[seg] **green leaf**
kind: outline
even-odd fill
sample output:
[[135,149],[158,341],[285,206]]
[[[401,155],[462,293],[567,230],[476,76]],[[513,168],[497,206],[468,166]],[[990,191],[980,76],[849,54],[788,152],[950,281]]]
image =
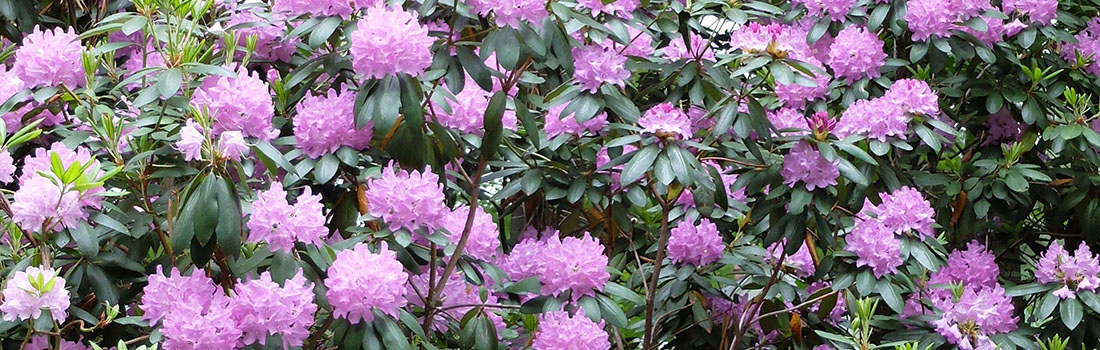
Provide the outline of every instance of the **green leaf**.
[[216,199],[220,213],[216,228],[217,240],[219,246],[223,252],[231,256],[236,257],[239,255],[241,247],[241,235],[242,215],[239,201],[232,183],[221,177],[213,178],[218,182]]
[[1059,310],[1063,324],[1071,330],[1075,329],[1080,323],[1083,317],[1083,308],[1080,302],[1075,299],[1061,299]]
[[182,72],[178,69],[170,69],[164,71],[157,75],[157,80],[156,89],[162,98],[169,98],[175,95],[180,88],[182,83]]
[[341,22],[341,18],[337,16],[325,18],[314,28],[310,34],[309,41],[309,46],[315,48],[320,46],[330,37]]
[[314,179],[320,184],[328,183],[335,175],[339,167],[340,162],[338,158],[331,154],[327,154],[319,159],[313,170]]
[[[485,316],[480,316],[475,320],[476,324],[474,330],[474,349],[479,350],[498,350],[499,346],[498,337],[496,332],[496,328],[491,319]],[[388,350],[393,348],[387,346]]]
[[194,225],[195,235],[203,245],[209,241],[214,234],[218,223],[219,209],[217,203],[217,187],[219,180],[216,176],[212,178],[207,178],[203,183],[198,186],[198,191],[189,201],[193,201],[197,204],[194,210]]
[[1016,285],[1005,289],[1005,294],[1010,297],[1016,297],[1029,295],[1044,292],[1053,289],[1049,286],[1036,283],[1027,283],[1029,284]]
[[628,325],[628,321],[621,307],[612,300],[606,296],[597,294],[595,298],[599,306],[600,313],[605,321],[610,325],[621,328],[626,328]]
[[148,22],[147,18],[140,16],[135,16],[124,23],[121,27],[121,32],[125,35],[130,35],[142,29]]
[[388,315],[386,315],[377,310],[374,310],[374,327],[381,336],[383,344],[387,350],[401,350],[412,349],[405,335],[393,319]]
[[69,231],[73,239],[77,243],[77,247],[83,257],[89,260],[93,259],[98,255],[100,247],[98,237],[95,231],[87,222],[82,220],[77,227],[70,229]]
[[1055,296],[1052,292],[1047,292],[1042,301],[1039,308],[1033,315],[1036,321],[1044,320],[1051,315],[1055,308],[1059,303],[1059,297]]
[[635,153],[626,164],[623,169],[620,178],[620,185],[625,186],[632,183],[642,177],[652,166],[661,149],[657,144],[652,144],[643,148]]
[[803,213],[805,208],[811,201],[813,197],[812,193],[807,191],[801,187],[796,188],[792,189],[790,207],[789,212],[793,215],[797,215]]
[[483,159],[491,159],[497,152],[503,139],[503,128],[502,119],[505,111],[507,100],[507,94],[503,91],[499,91],[494,94],[490,100],[484,116],[485,135],[482,141],[481,150]]
[[577,303],[585,312],[585,316],[594,322],[598,322],[602,317],[600,307],[598,302],[595,298],[588,296],[583,296]]
[[1082,301],[1085,305],[1089,306],[1094,312],[1100,313],[1100,299],[1095,292],[1091,292],[1082,290],[1078,290],[1076,296],[1077,294],[1078,299]]
[[95,293],[97,298],[100,302],[106,302],[112,305],[118,305],[119,292],[118,288],[104,270],[100,266],[92,264],[86,264],[86,276],[91,280],[92,289]]
[[896,286],[895,286],[887,280],[882,280],[878,282],[877,289],[878,293],[882,296],[883,300],[888,304],[888,306],[896,312],[901,312],[904,306],[904,302]]
[[609,294],[628,301],[636,305],[641,305],[644,303],[644,299],[636,292],[617,283],[609,282],[605,284],[603,291]]

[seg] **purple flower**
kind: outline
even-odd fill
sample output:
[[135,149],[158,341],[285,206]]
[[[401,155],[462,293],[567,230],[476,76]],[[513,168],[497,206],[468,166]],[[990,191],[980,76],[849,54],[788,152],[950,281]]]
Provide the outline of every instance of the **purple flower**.
[[673,138],[690,139],[692,135],[691,128],[692,122],[688,115],[681,109],[669,102],[665,102],[656,105],[647,110],[643,116],[638,121],[639,126],[642,127],[642,132],[656,134],[660,139]]
[[667,246],[668,258],[675,262],[694,265],[700,267],[716,262],[723,256],[725,246],[715,224],[705,218],[697,225],[685,220],[671,230]]
[[[477,206],[470,233],[463,254],[485,261],[494,261],[500,247],[499,230],[491,215],[486,212],[481,206]],[[447,230],[446,236],[452,244],[457,244],[461,238],[469,213],[469,206],[460,206],[443,217],[441,227]]]
[[11,70],[23,80],[23,86],[32,88],[39,86],[56,86],[62,84],[71,89],[75,89],[84,86],[86,78],[82,62],[82,55],[84,49],[75,30],[71,28],[57,28],[46,30],[36,26],[34,30],[24,38],[23,45],[16,50],[14,63]]
[[562,349],[581,350],[606,350],[611,349],[607,334],[603,329],[604,325],[602,321],[597,324],[585,316],[583,309],[579,309],[571,318],[568,313],[563,311],[554,311],[545,313],[539,316],[539,327],[531,346],[534,350],[558,350]]
[[313,284],[304,278],[301,269],[294,277],[284,282],[283,287],[274,282],[268,272],[261,274],[259,279],[244,282],[234,287],[234,297],[230,300],[229,309],[243,336],[242,343],[246,345],[257,343],[264,346],[268,335],[281,335],[283,349],[302,346],[304,341],[309,335],[309,328],[314,324],[314,314],[317,310],[317,305],[313,301]]
[[89,216],[81,203],[81,196],[79,192],[72,190],[61,192],[61,188],[49,179],[41,176],[35,176],[23,182],[13,196],[13,201],[11,205],[12,215],[11,219],[23,229],[31,232],[59,231],[65,228],[74,228]]
[[187,303],[198,303],[200,307],[208,307],[212,301],[211,296],[219,293],[218,287],[214,285],[212,280],[206,276],[201,269],[197,269],[189,276],[182,276],[179,270],[173,267],[169,276],[163,275],[162,266],[157,266],[156,273],[148,276],[148,285],[142,290],[144,294],[138,307],[143,311],[142,320],[148,321],[150,325],[155,325],[171,315],[179,308],[181,295],[196,296]]
[[827,160],[809,143],[804,141],[796,144],[784,158],[781,174],[785,185],[793,187],[799,181],[803,182],[807,191],[811,191],[817,188],[824,188],[836,184],[840,173],[836,165],[840,162],[836,160],[831,162]]
[[352,64],[355,72],[371,79],[380,79],[386,76],[401,73],[419,77],[432,63],[431,47],[435,40],[429,33],[427,28],[419,23],[417,16],[398,7],[375,6],[367,10],[363,18],[357,22],[357,29],[350,34]]
[[177,149],[184,153],[184,161],[192,161],[202,159],[202,148],[206,138],[201,127],[192,119],[187,119],[184,125],[181,126],[179,131],[180,139],[175,145]]
[[[483,301],[481,297],[481,291],[482,287],[468,283],[460,270],[456,270],[449,278],[448,282],[439,295],[439,304],[433,325],[434,331],[443,332],[448,331],[448,320],[462,320],[465,315],[479,305],[498,304],[498,298],[492,293],[486,293]],[[426,271],[419,275],[411,276],[407,295],[416,296],[418,291],[425,294],[429,287],[430,273]],[[501,330],[507,328],[501,316],[490,312],[485,312],[497,328],[498,337],[502,337]],[[424,307],[424,299],[417,297],[412,297],[409,304]],[[437,271],[436,276],[440,275],[442,271]],[[426,294],[421,296],[426,298]]]
[[[836,325],[840,324],[847,313],[846,300],[843,293],[837,295],[836,302],[832,310],[830,310],[827,320]],[[812,295],[825,288],[831,288],[831,283],[824,281],[817,281],[806,287],[806,293]],[[810,312],[817,312],[823,302],[820,302],[810,307]]]
[[[800,249],[793,254],[788,256],[784,259],[784,265],[792,267],[794,275],[801,277],[809,277],[815,275],[816,269],[812,256],[809,250],[809,246],[805,244],[800,244]],[[768,247],[769,256],[766,258],[769,263],[777,263],[781,257],[785,255],[786,239],[784,238]]]
[[[235,30],[239,43],[245,43],[248,36],[255,35],[257,39],[253,57],[264,60],[290,62],[291,58],[295,52],[297,39],[285,40],[283,23],[288,19],[285,13],[276,11],[262,16],[249,9],[237,9],[230,14],[229,19],[223,26],[230,27],[247,23],[250,25]],[[284,3],[280,1],[276,4]]]
[[988,117],[987,122],[989,129],[989,135],[983,145],[988,145],[1000,142],[1013,142],[1018,141],[1023,137],[1023,132],[1028,126],[1016,120],[1007,108],[1002,110]]
[[774,57],[804,59],[810,55],[809,48],[806,42],[806,33],[787,25],[776,23],[763,25],[758,22],[752,22],[731,33],[730,42],[731,49],[740,49],[743,53],[754,54],[768,54]]
[[512,280],[519,281],[527,278],[539,276],[543,270],[544,265],[542,252],[544,251],[546,246],[545,242],[532,238],[526,238],[514,246],[508,256],[504,258],[500,266],[508,275]]
[[815,85],[813,86],[806,86],[795,83],[787,84],[777,83],[775,90],[778,99],[783,102],[785,107],[802,108],[809,102],[829,96],[829,85],[832,78],[825,70],[821,62],[816,59],[811,57],[804,58],[806,64],[820,69],[820,71],[813,71],[813,77],[809,77]]
[[790,129],[797,129],[802,131],[779,132],[773,135],[792,136],[799,136],[808,134],[807,129],[807,120],[800,110],[793,108],[785,107],[773,111],[769,111],[766,115],[768,119],[777,130]]
[[604,45],[590,44],[571,49],[575,65],[574,77],[581,90],[596,94],[601,85],[605,83],[621,87],[625,87],[625,80],[630,78],[631,73],[625,66],[627,57]]
[[218,150],[221,157],[227,158],[236,161],[240,161],[244,156],[248,154],[249,147],[243,135],[240,131],[226,131],[221,134],[218,141]]
[[70,305],[70,295],[66,287],[66,281],[55,269],[30,266],[24,271],[16,271],[7,282],[2,292],[3,302],[0,306],[0,311],[3,315],[3,320],[7,322],[38,319],[44,310],[48,311],[56,323],[63,323],[66,318],[66,311]]
[[542,266],[540,278],[543,284],[542,293],[557,296],[568,289],[572,291],[571,295],[573,300],[579,300],[583,295],[594,296],[594,291],[601,291],[611,276],[607,270],[608,257],[604,253],[604,246],[586,232],[582,238],[568,237],[560,239],[556,233],[546,239],[541,255]]
[[1095,291],[1100,284],[1100,259],[1093,255],[1086,244],[1082,242],[1072,256],[1055,240],[1042,256],[1036,268],[1035,275],[1039,283],[1046,284],[1063,284],[1062,288],[1054,293],[1063,299],[1076,299],[1076,291]]
[[439,227],[439,221],[447,212],[443,190],[437,175],[431,171],[430,166],[422,172],[401,170],[394,170],[398,167],[392,164],[383,168],[381,177],[368,180],[365,196],[367,200],[370,215],[384,219],[392,230],[405,229],[414,233],[421,225],[433,230]]
[[520,29],[522,21],[534,26],[539,25],[548,15],[546,8],[546,2],[542,0],[466,0],[465,2],[471,6],[475,12],[483,16],[489,17],[490,12],[494,14],[498,25],[508,26],[513,28]]
[[258,138],[264,140],[270,140],[278,135],[278,131],[273,129],[272,122],[274,115],[274,105],[266,83],[261,80],[258,74],[249,72],[243,68],[239,68],[236,77],[212,76],[205,79],[200,87],[195,93],[192,100],[197,107],[208,110],[213,120],[213,134],[218,135],[226,131],[240,131],[246,136]]
[[[241,339],[242,333],[233,317],[229,297],[219,291],[212,295],[195,295],[188,291],[183,294],[172,295],[176,305],[168,316],[164,318],[161,330],[165,338],[162,343],[164,350],[213,350],[236,349]],[[186,295],[193,298],[200,298],[180,302],[181,295]]]
[[365,243],[357,243],[353,249],[343,250],[337,253],[336,259],[328,270],[328,278],[323,282],[328,289],[326,295],[333,308],[333,316],[346,318],[351,324],[357,324],[363,321],[370,322],[375,318],[372,312],[375,307],[384,314],[397,318],[399,309],[407,304],[406,296],[408,277],[401,264],[397,261],[395,252],[388,249],[387,243],[382,242],[379,248],[379,253],[373,253]]
[[1006,14],[1010,14],[1016,12],[1027,16],[1032,23],[1038,23],[1044,25],[1051,25],[1057,17],[1057,12],[1059,4],[1057,0],[1004,0],[1002,4],[1002,8]]
[[0,150],[0,183],[10,183],[14,181],[13,175],[17,169],[14,165],[14,161],[10,153],[6,150]]
[[[613,191],[620,189],[620,177],[621,171],[625,166],[625,164],[621,164],[611,168],[608,171],[612,180],[610,186]],[[596,167],[598,168],[602,167],[611,162],[611,158],[607,148],[602,148],[597,152]],[[623,145],[620,155],[624,155],[636,151],[637,147],[627,144],[629,145]]]
[[[485,131],[484,123],[485,113],[488,108],[490,100],[495,92],[503,87],[494,86],[494,92],[488,92],[480,88],[471,77],[467,76],[464,87],[461,92],[455,94],[453,99],[448,98],[447,103],[451,110],[441,109],[437,114],[438,120],[441,125],[467,133],[482,136]],[[505,109],[502,121],[504,128],[515,131],[518,127],[518,120],[514,111]]]
[[1100,63],[1097,62],[1100,60],[1100,18],[1092,18],[1084,30],[1075,35],[1076,43],[1062,43],[1061,50],[1062,57],[1072,64],[1076,64],[1078,55],[1084,58],[1089,58],[1091,63],[1085,68],[1089,73],[1096,75],[1100,75]]
[[870,267],[877,279],[889,274],[895,274],[903,262],[901,258],[900,247],[900,241],[879,220],[857,220],[852,230],[846,237],[847,245],[845,250],[855,253],[858,258],[856,262],[857,267]]
[[708,39],[702,37],[693,33],[690,38],[691,44],[690,50],[686,47],[683,39],[679,38],[674,38],[670,40],[669,45],[663,49],[663,57],[671,61],[700,59],[704,60],[715,61],[714,51],[708,49]]
[[986,9],[992,8],[988,0],[908,0],[906,4],[907,11],[904,18],[909,23],[909,28],[913,33],[913,40],[924,41],[932,37],[950,37],[952,29],[961,29],[955,22],[965,22],[971,18],[979,15]]
[[890,194],[882,196],[882,203],[877,206],[873,205],[869,201],[865,203],[865,211],[860,213],[860,218],[868,219],[872,216],[883,223],[889,232],[896,234],[903,234],[914,231],[922,237],[934,237],[932,226],[935,213],[930,204],[919,191],[908,186],[904,186]]
[[653,37],[647,32],[631,26],[626,26],[628,36],[626,39],[629,45],[621,45],[612,40],[607,40],[603,42],[604,46],[612,49],[618,52],[621,50],[623,55],[646,58],[650,56],[654,53],[653,42]]
[[347,91],[346,87],[338,91],[331,88],[326,95],[315,95],[311,92],[298,103],[297,109],[298,113],[294,118],[294,135],[303,152],[311,158],[319,158],[324,155],[333,153],[342,146],[346,146],[359,150],[365,150],[371,141],[373,130],[373,123],[368,121],[364,128],[357,128],[353,109],[355,102],[355,93]]
[[886,98],[867,100],[857,100],[844,111],[840,119],[835,133],[842,138],[852,135],[864,135],[869,138],[884,142],[890,137],[897,137],[904,140],[907,136],[908,124],[911,118],[902,110],[900,105]]
[[[50,339],[47,335],[34,335],[23,350],[51,350]],[[61,338],[59,350],[89,350],[90,348],[82,343],[79,339],[75,342],[62,339]]]
[[[928,283],[934,286],[938,285],[942,287],[951,284],[959,284],[969,289],[980,290],[990,289],[996,286],[999,273],[999,269],[995,261],[995,256],[984,246],[976,241],[968,242],[966,250],[956,250],[950,254],[944,267],[931,274]],[[942,297],[950,296],[949,290],[941,289],[931,294]]]
[[568,104],[560,104],[549,108],[545,120],[545,130],[549,139],[553,139],[559,135],[566,134],[573,136],[580,137],[584,135],[586,130],[589,134],[598,135],[607,124],[607,117],[606,113],[599,114],[584,122],[578,122],[575,116],[575,111],[567,115],[563,113]]
[[828,14],[833,21],[844,21],[846,16],[856,4],[856,0],[795,0],[794,3],[801,3],[807,8],[808,12],[807,16],[814,17],[819,17]]
[[289,253],[293,251],[295,242],[301,242],[309,244],[320,245],[323,237],[328,236],[329,230],[324,226],[326,219],[322,212],[321,196],[313,194],[307,186],[292,207],[286,199],[287,194],[279,183],[274,183],[270,189],[259,193],[256,199],[252,204],[252,213],[247,222],[249,230],[248,242],[265,242],[272,251],[281,251]]
[[638,0],[617,0],[605,4],[605,1],[601,0],[577,0],[577,4],[579,8],[585,8],[590,10],[593,16],[597,16],[604,13],[626,19],[630,18],[633,12],[639,5]]
[[886,55],[883,50],[884,42],[872,32],[861,26],[849,26],[842,30],[837,35],[829,53],[829,59],[827,63],[838,77],[856,80],[866,77],[873,78],[880,76],[878,69],[885,64]]
[[383,0],[281,0],[274,3],[272,11],[277,12],[285,13],[290,17],[296,17],[305,14],[311,14],[322,17],[333,16],[338,16],[346,19],[357,9],[375,6],[383,3]]
[[997,347],[988,337],[992,335],[1010,332],[1016,329],[1016,320],[1011,298],[1004,294],[1004,289],[998,285],[993,288],[977,291],[967,288],[957,300],[953,298],[939,301],[934,305],[943,312],[939,319],[932,322],[937,332],[942,335],[951,343],[964,350],[977,349],[993,349]]

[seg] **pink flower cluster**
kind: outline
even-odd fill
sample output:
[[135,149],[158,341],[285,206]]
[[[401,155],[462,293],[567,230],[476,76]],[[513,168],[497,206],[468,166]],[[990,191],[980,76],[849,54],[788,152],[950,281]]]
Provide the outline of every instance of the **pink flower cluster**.
[[19,181],[19,189],[15,192],[11,206],[12,220],[24,230],[32,232],[59,231],[65,228],[74,228],[89,216],[85,208],[100,208],[101,198],[97,194],[104,190],[100,187],[79,191],[69,187],[63,193],[60,185],[39,173],[51,174],[51,159],[55,154],[63,167],[67,168],[79,162],[82,166],[90,163],[84,176],[94,179],[100,175],[99,164],[92,156],[87,148],[79,147],[74,151],[55,141],[48,150],[42,148],[36,149],[34,154],[25,158]]
[[[471,77],[467,76],[465,80],[465,85],[461,92],[455,94],[453,99],[447,99],[450,110],[440,109],[437,113],[438,120],[441,125],[467,133],[480,136],[485,132],[484,123],[485,115],[492,97],[501,87],[499,83],[494,83],[494,91],[490,92],[483,90],[475,83]],[[514,111],[505,109],[502,119],[502,124],[505,129],[516,131],[518,127],[518,120]],[[496,59],[488,59],[487,63],[494,63]]]
[[[456,270],[449,278],[448,282],[440,293],[438,311],[435,315],[433,326],[435,331],[446,332],[448,328],[448,320],[461,320],[469,312],[481,305],[490,305],[498,303],[498,297],[492,293],[486,293],[483,301],[481,297],[481,287],[468,283],[460,270]],[[407,293],[411,297],[409,304],[423,307],[425,302],[422,298],[429,289],[430,272],[426,271],[419,275],[411,276]],[[497,329],[498,337],[502,336],[501,331],[506,328],[502,317],[494,313],[485,312]],[[440,268],[436,273],[437,277],[442,273]]]
[[252,213],[248,220],[247,225],[250,233],[248,237],[249,242],[265,242],[272,251],[281,251],[289,253],[293,251],[295,242],[301,242],[320,246],[322,239],[330,232],[324,225],[326,220],[322,212],[321,196],[312,194],[310,187],[306,187],[293,206],[286,200],[287,194],[279,183],[274,183],[269,190],[260,192],[252,205]]
[[873,78],[880,76],[879,68],[885,65],[886,54],[883,50],[884,42],[873,32],[864,27],[858,26],[849,26],[839,32],[832,45],[829,54],[828,66],[832,69],[837,77],[846,78],[852,80],[857,80],[864,77]]
[[845,249],[857,255],[856,267],[870,267],[877,279],[885,275],[896,273],[898,267],[902,265],[900,249],[900,240],[886,228],[882,222],[877,220],[857,220],[852,230],[846,237],[847,245]]
[[377,6],[384,2],[381,0],[281,0],[274,3],[272,10],[276,12],[286,13],[290,17],[295,17],[306,14],[311,14],[322,17],[333,16],[338,16],[346,19],[355,11],[362,8]]
[[745,53],[752,54],[768,54],[778,57],[788,57],[798,59],[803,59],[810,56],[809,46],[806,42],[806,32],[797,28],[783,24],[775,23],[765,25],[754,21],[736,30],[730,34],[730,45],[732,49],[738,49]]
[[839,176],[838,160],[828,161],[808,142],[803,141],[796,144],[784,158],[781,173],[785,185],[793,187],[797,182],[804,182],[806,190],[811,191],[817,188],[824,188],[836,184]]
[[594,16],[597,16],[604,13],[626,19],[629,19],[636,8],[640,5],[638,0],[618,0],[607,3],[603,0],[576,0],[577,4],[579,8],[589,9]]
[[1010,14],[1016,12],[1027,16],[1032,23],[1036,23],[1044,25],[1052,24],[1057,17],[1057,12],[1059,5],[1058,0],[1004,0],[1002,4],[1003,13]]
[[[785,258],[783,264],[791,268],[794,275],[801,277],[809,277],[815,275],[816,269],[808,244],[800,244],[800,248],[795,253],[790,255]],[[768,247],[768,251],[769,255],[766,257],[766,261],[773,264],[778,262],[785,253],[785,248],[788,241],[784,238]]]
[[1095,291],[1100,284],[1100,260],[1092,253],[1087,245],[1083,241],[1072,255],[1055,240],[1040,259],[1036,267],[1035,275],[1039,283],[1046,284],[1062,284],[1062,287],[1053,293],[1063,299],[1076,299],[1076,291]]
[[935,236],[932,227],[934,211],[918,190],[908,187],[903,187],[890,194],[882,196],[882,203],[876,206],[866,200],[863,210],[857,215],[856,224],[847,239],[847,250],[857,254],[857,266],[870,266],[877,277],[898,272],[897,269],[902,263],[900,252],[900,240],[897,236],[915,232],[922,238]]
[[607,334],[603,329],[603,321],[596,323],[587,318],[582,308],[571,317],[567,311],[554,311],[545,313],[539,316],[539,329],[531,345],[534,350],[556,350],[563,349],[586,350],[607,350],[611,347]]
[[75,89],[84,86],[86,78],[82,60],[84,49],[76,32],[72,28],[44,30],[36,26],[34,30],[24,38],[23,44],[15,52],[15,61],[11,70],[21,79],[24,87],[31,88],[42,86],[55,86],[62,84],[71,89]]
[[857,0],[794,0],[793,3],[800,3],[806,7],[808,11],[807,16],[815,18],[820,17],[827,14],[833,21],[844,21],[846,16],[856,4]]
[[574,112],[567,115],[563,113],[568,104],[560,104],[556,106],[550,107],[546,115],[544,128],[550,140],[560,135],[569,135],[577,137],[583,136],[586,130],[590,134],[595,135],[599,135],[608,122],[606,113],[602,113],[591,118],[583,122],[578,122]]
[[407,305],[406,294],[409,277],[396,257],[396,253],[388,249],[388,245],[382,241],[378,253],[373,253],[365,243],[356,244],[354,248],[338,252],[335,260],[329,269],[324,284],[328,289],[326,295],[333,308],[333,316],[347,319],[353,325],[364,321],[371,322],[374,318],[373,310],[376,309],[385,314],[397,319],[399,310]]
[[933,37],[950,37],[952,29],[962,29],[957,23],[963,23],[974,17],[979,16],[984,10],[993,8],[988,0],[908,0],[906,4],[907,11],[904,17],[913,33],[913,39],[923,41]]
[[228,131],[240,131],[244,136],[253,137],[264,140],[270,140],[278,135],[278,131],[273,129],[272,122],[274,115],[274,104],[267,84],[261,80],[258,74],[249,72],[243,68],[238,68],[236,77],[214,76],[206,78],[198,90],[196,90],[192,99],[193,104],[201,109],[208,110],[213,120],[213,132],[215,136]]
[[1006,295],[1004,289],[998,285],[992,288],[978,290],[966,288],[959,298],[944,300],[934,305],[943,312],[939,319],[932,322],[939,334],[944,336],[949,342],[964,350],[975,350],[994,349],[998,346],[988,337],[995,334],[1010,332],[1016,329],[1016,319],[1011,298]]
[[[193,119],[188,119],[180,128],[179,132],[180,138],[175,145],[177,149],[183,153],[185,161],[193,161],[202,159],[202,152],[207,140],[202,127],[196,123]],[[239,160],[247,154],[248,150],[248,146],[241,131],[234,130],[221,133],[216,147],[218,155],[235,160]]]
[[66,287],[66,281],[55,269],[30,266],[23,271],[16,271],[7,282],[2,292],[3,302],[0,306],[0,311],[3,315],[3,320],[7,322],[39,319],[44,309],[48,312],[54,321],[60,324],[64,323],[70,303],[70,294]]
[[1028,126],[1016,120],[1008,109],[1003,109],[997,113],[990,115],[987,120],[989,131],[988,137],[982,145],[988,145],[996,143],[1018,141],[1023,137],[1023,132]]
[[364,17],[357,22],[357,29],[350,34],[352,65],[356,72],[372,79],[380,79],[386,76],[402,73],[418,77],[432,64],[432,48],[435,39],[429,35],[428,28],[420,24],[416,15],[397,7],[375,6],[366,10]]
[[779,101],[783,102],[785,107],[798,108],[802,108],[809,102],[827,97],[829,93],[829,87],[832,77],[826,72],[822,63],[815,58],[811,57],[805,57],[804,62],[811,66],[818,68],[821,71],[814,71],[811,79],[815,86],[809,86],[801,85],[797,83],[785,84],[777,82],[775,91]]
[[[295,52],[297,39],[289,40],[285,39],[283,23],[287,21],[287,14],[280,12],[265,14],[263,18],[253,10],[247,9],[236,9],[230,15],[229,21],[224,26],[229,27],[248,23],[248,26],[236,29],[238,44],[244,46],[249,36],[255,35],[257,40],[253,58],[274,61],[290,62],[291,58]],[[283,0],[276,3],[282,4]]]
[[330,89],[326,95],[315,95],[311,92],[298,103],[297,109],[298,113],[294,118],[294,134],[302,151],[311,158],[318,158],[324,155],[333,153],[342,146],[346,146],[359,150],[363,150],[367,148],[372,138],[373,130],[373,123],[368,121],[362,129],[356,127],[355,114],[353,110],[355,102],[355,94],[349,91],[345,87],[338,92],[334,89]]
[[894,83],[883,97],[867,100],[859,100],[852,104],[842,115],[835,133],[842,138],[852,135],[865,135],[870,138],[884,142],[890,137],[907,138],[909,123],[916,114],[931,117],[939,115],[938,97],[925,82],[911,79],[903,79]]
[[[157,273],[149,276],[149,283],[144,289],[144,295],[139,306],[144,313],[141,319],[149,321],[151,325],[162,324],[161,331],[165,338],[163,345],[166,350],[199,349],[209,350],[234,349],[251,344],[265,345],[268,336],[280,336],[285,347],[300,347],[308,335],[317,307],[313,302],[313,284],[306,280],[300,271],[281,286],[273,281],[268,273],[262,274],[259,279],[244,282],[236,285],[231,298],[198,268],[189,276],[182,276],[174,266],[168,277],[163,274],[162,267],[158,266]],[[182,294],[190,297],[181,299]]]
[[630,78],[631,72],[625,66],[627,57],[606,45],[589,44],[572,48],[575,69],[574,78],[582,90],[591,93],[596,93],[602,84],[607,84],[625,87],[625,81]]
[[638,121],[639,126],[642,127],[642,132],[655,134],[660,138],[676,137],[682,139],[690,139],[693,135],[691,129],[692,122],[688,115],[680,108],[669,102],[665,102],[656,105],[647,110]]
[[722,238],[718,231],[717,226],[709,220],[705,218],[697,225],[685,220],[671,230],[667,246],[668,258],[675,262],[694,265],[698,267],[706,266],[719,260],[723,255],[725,248]]
[[[494,261],[500,248],[499,230],[491,215],[486,212],[481,206],[476,206],[471,230],[463,254],[485,261]],[[469,206],[461,206],[444,215],[441,221],[440,227],[446,229],[446,237],[453,244],[458,244],[466,224],[469,212]]]
[[663,49],[663,57],[669,61],[690,60],[694,60],[699,59],[704,60],[715,61],[714,51],[708,47],[709,40],[693,33],[690,37],[691,47],[690,49],[686,47],[683,39],[679,38],[674,38],[670,40],[669,45]]
[[780,132],[772,135],[797,136],[808,134],[808,128],[807,119],[798,108],[783,107],[779,109],[767,112],[766,116],[770,123],[774,126],[777,131],[785,129],[797,129],[802,131],[796,131]]
[[541,293],[556,296],[570,289],[572,300],[578,300],[584,295],[593,296],[595,291],[601,290],[611,276],[606,270],[608,258],[603,252],[605,247],[587,233],[581,238],[573,237],[560,238],[558,233],[554,231],[546,234],[542,240],[527,238],[515,246],[510,255],[501,263],[501,268],[514,280],[520,280],[531,277],[537,277],[543,284]]
[[1077,56],[1087,59],[1086,62],[1091,62],[1084,68],[1090,73],[1096,75],[1100,75],[1100,18],[1092,18],[1084,30],[1075,35],[1076,43],[1063,43],[1061,46],[1061,53],[1063,57],[1072,64],[1077,63]]
[[391,230],[404,229],[414,233],[421,226],[433,230],[440,226],[438,221],[447,213],[442,186],[437,175],[431,171],[430,166],[423,171],[407,171],[392,164],[383,168],[381,177],[368,180],[365,196],[367,200],[370,215],[381,218],[389,225]]
[[544,18],[548,17],[545,1],[539,0],[466,0],[465,2],[473,8],[474,12],[487,17],[490,13],[494,14],[498,25],[507,26],[518,29],[521,29],[521,23],[526,23],[532,26],[536,26],[540,25]]

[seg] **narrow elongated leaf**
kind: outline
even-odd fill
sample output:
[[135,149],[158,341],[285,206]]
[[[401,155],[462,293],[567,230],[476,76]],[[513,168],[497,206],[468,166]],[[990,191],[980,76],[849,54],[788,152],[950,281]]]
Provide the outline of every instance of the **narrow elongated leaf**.
[[652,144],[635,153],[625,165],[620,177],[620,184],[625,186],[641,178],[652,166],[657,156],[660,152],[660,148],[656,145]]

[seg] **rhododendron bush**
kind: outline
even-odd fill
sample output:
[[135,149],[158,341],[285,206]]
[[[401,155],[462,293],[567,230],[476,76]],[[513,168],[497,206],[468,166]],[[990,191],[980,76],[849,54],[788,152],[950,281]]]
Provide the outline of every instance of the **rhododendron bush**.
[[1063,349],[1100,347],[1100,256],[1100,115],[1100,2],[1078,0],[213,0],[38,0],[0,2],[0,184],[0,347],[7,349],[583,349]]

